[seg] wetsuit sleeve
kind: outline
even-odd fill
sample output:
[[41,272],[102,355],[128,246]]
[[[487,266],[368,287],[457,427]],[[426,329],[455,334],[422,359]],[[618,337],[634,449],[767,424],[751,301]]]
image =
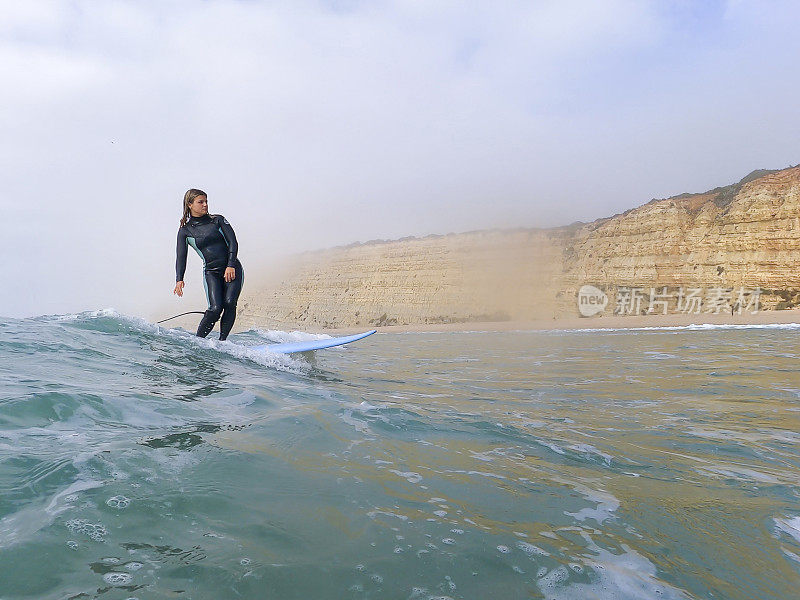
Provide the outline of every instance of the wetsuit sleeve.
[[181,227],[178,232],[177,238],[176,255],[176,281],[183,281],[186,267],[188,245],[187,242],[187,235],[185,229]]
[[228,245],[228,259],[227,266],[230,267],[235,268],[238,254],[238,245],[234,231],[230,224],[222,215],[218,215],[218,223],[221,231]]

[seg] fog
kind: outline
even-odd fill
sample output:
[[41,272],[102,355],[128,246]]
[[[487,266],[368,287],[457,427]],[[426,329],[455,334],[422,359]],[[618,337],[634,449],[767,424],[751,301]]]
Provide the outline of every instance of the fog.
[[800,162],[797,61],[800,39],[795,31],[800,9],[795,2],[585,1],[511,2],[205,1],[4,1],[0,7],[0,184],[0,207],[5,220],[3,317],[112,308],[131,314],[204,309],[199,260],[189,257],[186,299],[173,299],[175,240],[184,190],[196,186],[208,192],[211,212],[223,214],[236,229],[245,270],[254,274],[290,253],[367,240],[500,227],[556,226],[617,213],[656,198],[733,183],[755,168],[782,168]]

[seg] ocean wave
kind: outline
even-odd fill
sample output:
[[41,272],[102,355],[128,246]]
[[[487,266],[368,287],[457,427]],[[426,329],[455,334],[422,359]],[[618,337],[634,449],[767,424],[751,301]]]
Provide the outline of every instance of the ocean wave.
[[[373,597],[409,597],[409,589],[430,590],[419,596],[479,597],[499,590],[502,597],[616,598],[792,597],[792,579],[773,576],[798,562],[798,387],[794,383],[793,328],[784,326],[702,336],[689,331],[673,336],[608,336],[599,344],[587,337],[542,338],[510,332],[468,337],[445,332],[429,339],[396,336],[373,352],[325,353],[326,372],[301,359],[253,351],[248,345],[317,338],[314,334],[253,329],[221,342],[108,310],[4,321],[0,343],[0,546],[14,544],[9,560],[0,560],[0,578],[15,594],[39,597],[91,596],[115,582],[136,585],[136,596],[161,597],[180,589],[194,596],[258,598],[268,581],[282,598],[342,598],[352,589]],[[43,579],[37,556],[46,556],[49,577]],[[736,568],[736,587],[722,587]],[[202,581],[184,574],[202,567]]]
[[[200,338],[182,329],[163,327],[139,317],[123,314],[112,308],[104,308],[98,310],[59,315],[45,315],[29,319],[31,323],[58,324],[101,333],[142,336],[155,336],[180,345],[185,349],[218,352],[237,359],[245,359],[273,369],[299,374],[303,374],[309,372],[309,364],[303,360],[286,355],[256,350],[247,345],[241,344],[231,340],[221,341],[211,338]],[[270,330],[263,332],[258,329],[238,334],[234,334],[233,338],[241,337],[247,339],[255,338],[255,345],[276,340],[293,341],[303,339],[321,339],[329,336]],[[102,350],[108,347],[108,340],[100,338],[93,340],[80,340],[86,344],[81,350],[95,349]],[[61,332],[55,332],[54,337],[62,340]]]
[[756,329],[795,330],[800,329],[800,323],[744,324],[727,324],[701,323],[700,324],[659,326],[625,327],[554,329],[543,330],[549,333],[585,333],[608,332],[651,331],[694,331],[717,330],[745,330]]

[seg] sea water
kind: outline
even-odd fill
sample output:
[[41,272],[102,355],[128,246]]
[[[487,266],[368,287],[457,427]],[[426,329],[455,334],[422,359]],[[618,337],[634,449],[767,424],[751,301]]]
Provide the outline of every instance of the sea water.
[[798,325],[547,332],[379,334],[347,347],[317,352],[314,357],[273,355],[247,350],[248,345],[302,338],[302,334],[255,330],[233,335],[228,342],[204,340],[109,311],[0,322],[0,599],[152,599],[531,598],[576,599],[797,598],[800,587],[800,390]]

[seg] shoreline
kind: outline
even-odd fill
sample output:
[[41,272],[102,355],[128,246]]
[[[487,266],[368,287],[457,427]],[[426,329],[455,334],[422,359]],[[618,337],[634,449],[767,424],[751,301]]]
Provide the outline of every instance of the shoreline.
[[626,329],[676,327],[711,324],[716,325],[763,325],[800,323],[800,308],[775,311],[764,311],[753,314],[748,312],[741,315],[715,314],[691,314],[639,315],[625,316],[615,315],[585,318],[581,317],[569,317],[523,321],[473,322],[438,324],[419,324],[383,326],[379,327],[367,325],[356,327],[321,329],[309,329],[308,333],[319,333],[333,335],[347,335],[374,329],[379,333],[404,333],[475,332],[542,331],[554,330],[558,331],[604,329]]

